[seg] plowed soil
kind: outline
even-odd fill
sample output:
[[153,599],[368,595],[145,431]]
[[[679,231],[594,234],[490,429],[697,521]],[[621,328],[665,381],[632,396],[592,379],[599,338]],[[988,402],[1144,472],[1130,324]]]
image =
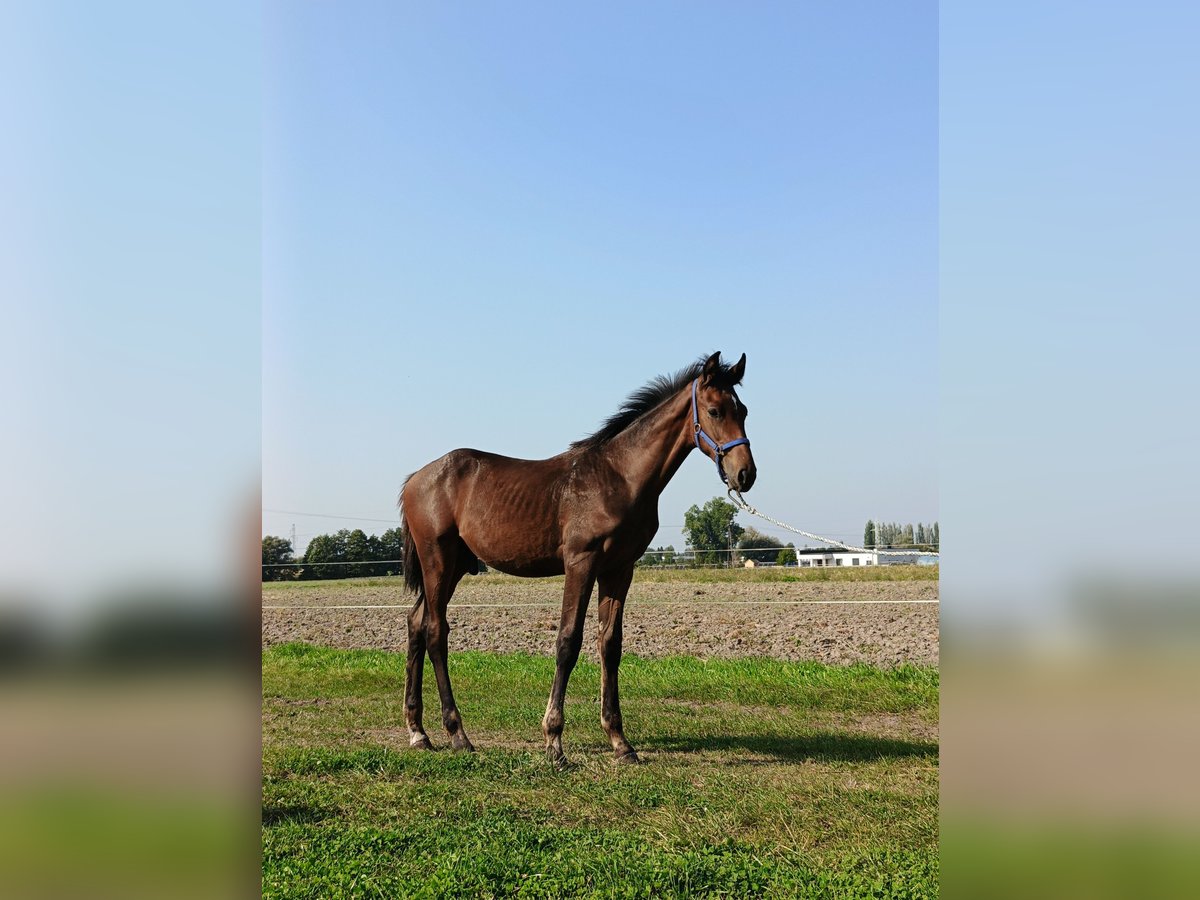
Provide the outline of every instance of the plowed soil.
[[[702,658],[761,656],[839,664],[862,662],[884,667],[908,663],[937,665],[939,656],[938,582],[934,581],[873,581],[857,582],[633,583],[625,609],[624,652],[652,658],[684,654]],[[343,648],[372,648],[403,651],[407,644],[406,614],[412,598],[401,586],[367,580],[271,586],[263,591],[262,646],[293,641]],[[478,581],[468,578],[458,587],[449,609],[451,651],[468,649],[553,655],[562,597],[562,580]],[[584,650],[593,653],[596,623],[593,603],[588,613]]]

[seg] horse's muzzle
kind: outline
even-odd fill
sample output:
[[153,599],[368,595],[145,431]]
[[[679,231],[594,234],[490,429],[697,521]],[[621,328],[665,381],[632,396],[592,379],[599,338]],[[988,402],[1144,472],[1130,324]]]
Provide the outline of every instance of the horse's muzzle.
[[724,472],[729,484],[740,492],[747,492],[752,486],[756,478],[757,469],[747,447],[738,447],[722,459]]
[[746,492],[750,490],[756,478],[756,470],[752,462],[748,467],[743,467],[737,472],[736,483],[739,491]]

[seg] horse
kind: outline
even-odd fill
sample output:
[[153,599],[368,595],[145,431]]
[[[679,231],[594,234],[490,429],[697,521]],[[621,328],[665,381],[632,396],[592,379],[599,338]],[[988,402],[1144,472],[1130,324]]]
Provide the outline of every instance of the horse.
[[542,726],[548,759],[561,768],[567,763],[562,744],[565,690],[581,648],[586,611],[594,586],[598,584],[598,649],[601,665],[601,724],[611,743],[615,762],[636,763],[639,757],[624,735],[618,691],[624,605],[636,564],[659,529],[658,498],[693,448],[712,459],[723,482],[743,493],[753,486],[757,474],[744,426],[748,410],[734,390],[745,374],[746,354],[734,365],[723,364],[719,351],[669,376],[660,375],[630,395],[594,434],[571,444],[564,453],[542,460],[515,459],[473,449],[455,449],[408,476],[400,492],[404,581],[416,598],[409,615],[405,694],[406,721],[411,748],[433,749],[423,725],[422,684],[426,651],[433,665],[444,724],[454,750],[474,751],[456,705],[447,668],[448,633],[447,608],[458,582],[480,563],[521,578],[566,575],[556,646],[556,669]]

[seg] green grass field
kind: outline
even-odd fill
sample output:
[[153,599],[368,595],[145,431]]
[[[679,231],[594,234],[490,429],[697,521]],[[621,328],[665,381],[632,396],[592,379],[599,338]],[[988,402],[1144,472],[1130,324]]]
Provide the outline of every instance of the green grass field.
[[[568,692],[565,744],[573,766],[559,773],[542,756],[540,722],[553,671],[552,659],[518,654],[453,653],[450,664],[455,690],[476,754],[410,752],[404,727],[402,655],[378,651],[342,651],[293,644],[270,648],[263,653],[263,895],[269,897],[929,897],[938,893],[938,671],[908,666],[891,670],[757,659],[721,660],[625,658],[621,683],[626,732],[645,761],[637,767],[615,767],[598,720],[598,667],[581,659]],[[445,747],[431,671],[426,676],[426,725],[435,743]]]

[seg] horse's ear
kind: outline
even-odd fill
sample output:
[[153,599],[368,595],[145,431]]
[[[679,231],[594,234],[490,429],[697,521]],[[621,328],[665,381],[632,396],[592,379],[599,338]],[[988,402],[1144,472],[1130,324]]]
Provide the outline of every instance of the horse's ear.
[[720,371],[720,350],[707,358],[702,368],[701,375],[701,384],[706,386],[711,383]]
[[746,362],[746,356],[744,352],[738,361],[729,371],[731,382],[734,385],[740,384],[744,375]]

